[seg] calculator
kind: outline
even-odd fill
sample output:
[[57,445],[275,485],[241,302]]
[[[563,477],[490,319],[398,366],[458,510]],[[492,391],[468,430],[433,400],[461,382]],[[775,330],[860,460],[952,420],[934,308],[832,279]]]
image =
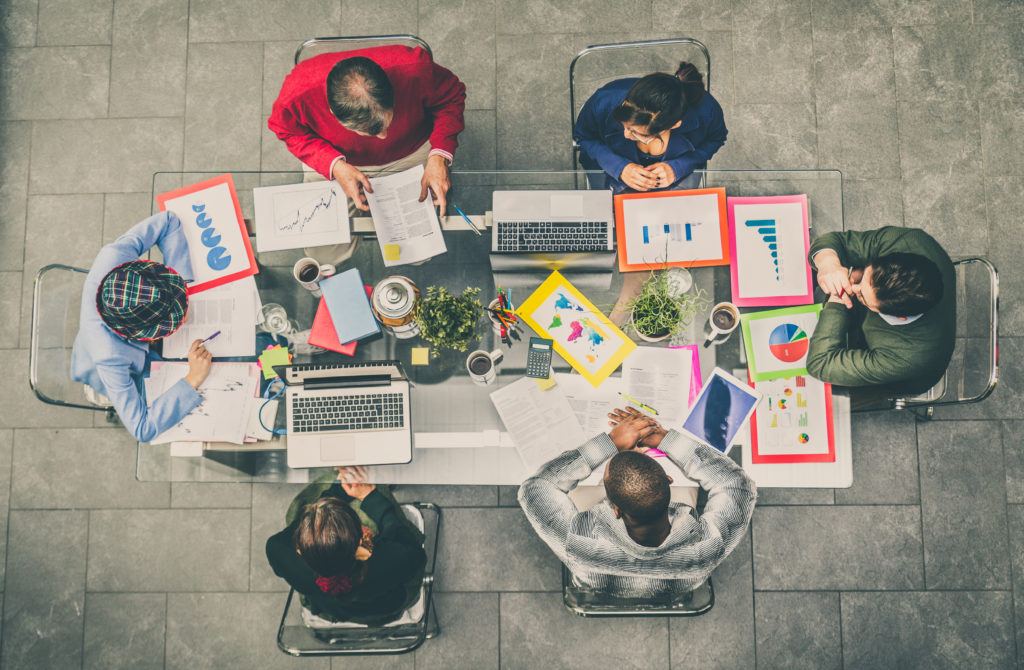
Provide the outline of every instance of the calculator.
[[552,350],[553,340],[535,337],[531,337],[529,343],[526,371],[526,377],[545,379],[549,378],[552,355]]

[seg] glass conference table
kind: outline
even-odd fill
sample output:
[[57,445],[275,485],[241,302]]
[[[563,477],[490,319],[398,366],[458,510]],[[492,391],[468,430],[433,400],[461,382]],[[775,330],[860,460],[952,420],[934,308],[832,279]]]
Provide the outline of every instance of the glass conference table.
[[[529,328],[524,325],[523,339],[509,349],[500,343],[487,320],[480,317],[478,342],[469,349],[503,350],[496,381],[489,386],[476,386],[467,375],[465,352],[446,351],[425,366],[412,364],[412,348],[430,346],[418,338],[398,339],[387,333],[360,342],[354,358],[331,352],[296,356],[295,363],[399,359],[412,382],[412,423],[415,435],[413,461],[408,465],[371,467],[371,476],[376,483],[516,485],[528,475],[489,397],[491,392],[524,376]],[[424,291],[431,285],[444,286],[456,294],[466,287],[478,287],[484,304],[495,296],[495,285],[510,288],[517,303],[523,300],[557,267],[596,305],[621,325],[625,312],[622,306],[647,273],[619,273],[616,262],[599,271],[563,267],[558,257],[539,259],[525,267],[495,271],[490,262],[490,210],[494,190],[586,189],[586,173],[575,171],[453,171],[450,198],[485,231],[479,236],[457,215],[442,221],[448,252],[421,264],[386,268],[369,217],[355,217],[352,234],[361,238],[353,256],[337,266],[338,271],[358,266],[365,284],[373,284],[390,275],[403,274]],[[138,445],[137,479],[147,481],[306,481],[322,474],[320,470],[292,470],[286,464],[286,436],[251,444],[205,443],[201,456],[171,445]],[[842,176],[835,170],[710,170],[703,172],[704,187],[725,187],[728,195],[757,195],[808,194],[812,237],[843,229]],[[281,304],[300,331],[310,328],[318,300],[294,280],[291,268],[306,252],[297,249],[256,254],[260,272],[255,277],[262,302]],[[835,404],[838,463],[794,468],[746,465],[761,486],[843,487],[851,484],[848,400],[840,396]],[[302,182],[303,172],[232,172],[245,219],[253,219],[253,187]],[[729,267],[691,268],[694,289],[706,292],[710,305],[731,298]],[[745,366],[738,329],[725,344],[699,350],[704,375],[716,366],[731,371]],[[155,173],[152,190],[154,195],[216,176],[217,172]],[[668,341],[653,345],[702,343],[708,312],[697,314],[688,328]],[[556,353],[552,364],[556,373],[572,370]],[[278,408],[277,427],[285,426],[284,402]],[[742,441],[731,453],[743,454]]]

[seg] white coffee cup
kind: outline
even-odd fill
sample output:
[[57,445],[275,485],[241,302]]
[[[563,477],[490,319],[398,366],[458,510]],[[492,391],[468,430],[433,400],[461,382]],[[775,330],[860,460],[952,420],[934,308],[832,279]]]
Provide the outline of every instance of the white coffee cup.
[[496,378],[496,367],[503,357],[503,353],[497,349],[490,352],[483,350],[475,350],[468,355],[466,361],[466,367],[470,377],[475,384],[482,385],[487,385],[493,383]]
[[308,290],[316,297],[320,297],[322,293],[319,287],[319,283],[322,279],[335,275],[336,269],[333,265],[327,264],[322,265],[314,259],[309,257],[305,257],[296,262],[293,268],[293,275],[296,281],[304,288]]
[[730,302],[720,302],[713,307],[705,330],[706,338],[703,346],[706,348],[713,344],[717,345],[726,342],[739,325],[740,321],[740,315],[738,307]]

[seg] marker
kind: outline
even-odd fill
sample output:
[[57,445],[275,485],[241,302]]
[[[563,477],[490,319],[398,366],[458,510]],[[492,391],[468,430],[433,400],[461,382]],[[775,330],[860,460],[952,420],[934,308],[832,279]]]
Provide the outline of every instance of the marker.
[[480,230],[468,216],[464,213],[462,209],[458,207],[455,203],[451,202],[449,203],[453,208],[466,222],[475,233],[480,237],[482,233]]
[[210,341],[215,338],[221,334],[221,330],[220,332],[219,330],[202,340],[201,344],[205,344],[205,343]]
[[650,406],[644,403],[627,393],[619,392],[619,395],[623,398],[628,402],[636,405],[640,408],[648,411],[655,415],[659,414],[657,410]]

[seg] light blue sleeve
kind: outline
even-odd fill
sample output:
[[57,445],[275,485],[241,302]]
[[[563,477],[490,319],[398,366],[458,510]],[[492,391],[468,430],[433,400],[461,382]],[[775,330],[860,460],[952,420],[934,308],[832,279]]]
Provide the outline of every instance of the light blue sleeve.
[[179,422],[193,410],[202,403],[203,397],[183,378],[152,402],[152,407],[148,407],[141,381],[134,378],[127,367],[99,366],[97,372],[109,398],[126,429],[141,442],[148,442]]
[[155,245],[159,248],[163,256],[163,263],[175,270],[187,280],[192,280],[194,276],[187,243],[180,219],[172,212],[160,212],[138,223],[104,248],[101,254],[107,256],[105,265],[111,268],[138,258]]

